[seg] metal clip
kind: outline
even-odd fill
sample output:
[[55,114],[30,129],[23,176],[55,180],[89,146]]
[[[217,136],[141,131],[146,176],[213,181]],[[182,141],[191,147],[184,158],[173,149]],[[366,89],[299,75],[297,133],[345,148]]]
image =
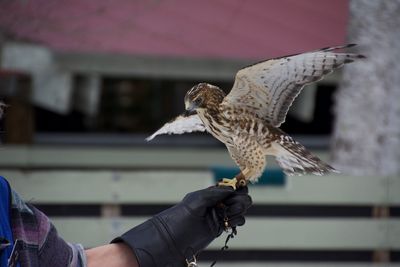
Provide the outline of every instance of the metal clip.
[[190,261],[186,259],[187,267],[198,267],[197,262],[196,256],[194,254],[192,260],[190,260]]
[[230,227],[229,226],[228,218],[226,217],[224,217],[224,228],[225,232],[228,232]]

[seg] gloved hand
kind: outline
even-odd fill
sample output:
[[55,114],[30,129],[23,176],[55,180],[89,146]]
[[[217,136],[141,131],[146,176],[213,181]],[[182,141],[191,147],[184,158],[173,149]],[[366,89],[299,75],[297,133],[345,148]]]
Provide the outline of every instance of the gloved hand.
[[224,216],[228,217],[228,223],[229,227],[235,227],[245,224],[244,214],[253,202],[248,194],[247,186],[234,191],[231,187],[225,187],[215,186],[209,188],[197,191],[187,194],[181,202],[174,206],[156,215],[147,221],[135,227],[111,242],[124,242],[131,247],[135,254],[139,263],[140,267],[178,267],[187,266],[187,261],[192,259],[195,255],[206,247],[217,237],[222,233],[225,228],[224,221]]

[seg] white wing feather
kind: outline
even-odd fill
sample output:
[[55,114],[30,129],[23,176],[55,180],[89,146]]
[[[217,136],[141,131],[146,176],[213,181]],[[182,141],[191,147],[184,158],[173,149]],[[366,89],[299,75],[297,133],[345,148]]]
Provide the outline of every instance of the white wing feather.
[[206,129],[203,123],[197,114],[194,115],[187,116],[181,115],[179,116],[170,122],[167,123],[162,127],[146,139],[146,141],[150,141],[156,137],[157,135],[168,134],[180,134],[193,132],[198,131],[204,132]]

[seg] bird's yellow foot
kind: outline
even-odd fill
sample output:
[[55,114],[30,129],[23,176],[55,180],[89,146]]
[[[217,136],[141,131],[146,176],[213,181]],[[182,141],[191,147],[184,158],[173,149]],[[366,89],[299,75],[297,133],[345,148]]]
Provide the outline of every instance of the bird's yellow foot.
[[218,186],[228,186],[232,187],[235,191],[237,186],[237,182],[238,182],[236,178],[231,179],[227,178],[223,178],[221,182],[218,182]]

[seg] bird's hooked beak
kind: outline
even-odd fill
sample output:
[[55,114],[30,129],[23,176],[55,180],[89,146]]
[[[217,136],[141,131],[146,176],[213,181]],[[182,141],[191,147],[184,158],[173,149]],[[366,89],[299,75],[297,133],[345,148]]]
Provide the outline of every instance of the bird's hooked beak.
[[188,100],[185,100],[185,111],[184,115],[187,116],[188,116],[192,115],[196,113],[196,111],[195,111],[197,107],[194,103]]

